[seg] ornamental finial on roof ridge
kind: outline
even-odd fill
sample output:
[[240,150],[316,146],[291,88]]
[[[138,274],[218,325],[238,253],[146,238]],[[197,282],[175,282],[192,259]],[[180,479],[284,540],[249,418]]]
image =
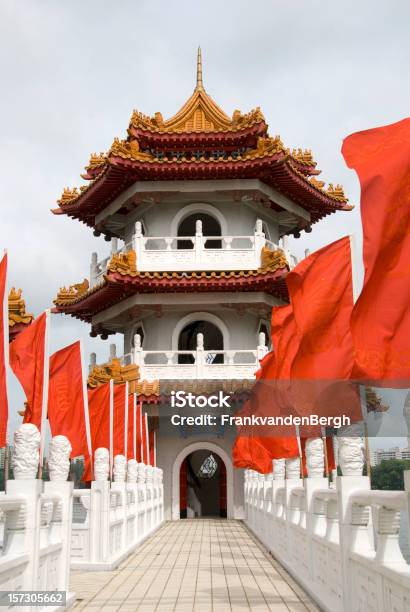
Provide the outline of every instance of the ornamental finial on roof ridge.
[[196,80],[196,84],[195,91],[204,91],[203,81],[202,70],[202,59],[201,48],[202,47],[198,46],[197,55],[197,67]]

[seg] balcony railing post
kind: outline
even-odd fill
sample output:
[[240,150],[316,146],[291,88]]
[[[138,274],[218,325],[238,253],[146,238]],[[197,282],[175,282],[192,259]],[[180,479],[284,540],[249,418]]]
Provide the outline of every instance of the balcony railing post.
[[109,357],[110,361],[111,361],[116,358],[116,344],[111,343],[109,349]]
[[137,333],[137,334],[134,335],[134,346],[132,350],[132,359],[134,364],[138,366],[140,370],[139,372],[140,378],[142,375],[141,370],[143,366],[142,342],[142,340],[141,335]]
[[98,272],[98,256],[96,252],[93,252],[91,257],[90,272],[90,287],[91,287],[95,286],[97,282]]
[[268,349],[266,345],[266,336],[264,332],[260,332],[258,337],[259,339],[257,350],[257,358],[259,362],[267,353]]
[[195,240],[194,244],[195,256],[195,263],[200,266],[202,263],[204,245],[202,227],[202,220],[196,220],[195,225]]
[[118,238],[114,237],[111,240],[111,254],[117,253],[118,251]]
[[139,220],[135,224],[133,239],[133,248],[136,254],[137,267],[142,263],[142,259],[143,241],[144,239],[142,231],[142,224]]
[[255,260],[254,269],[260,268],[261,253],[262,249],[265,245],[266,238],[263,229],[263,224],[261,219],[257,219],[256,221],[254,233],[254,254]]
[[197,333],[197,343],[195,359],[196,363],[196,370],[197,378],[203,378],[204,372],[204,337],[202,333]]

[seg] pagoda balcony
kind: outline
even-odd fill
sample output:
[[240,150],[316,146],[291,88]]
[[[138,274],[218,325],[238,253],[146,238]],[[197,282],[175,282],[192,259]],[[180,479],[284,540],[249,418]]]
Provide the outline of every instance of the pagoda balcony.
[[185,379],[207,379],[211,380],[238,379],[253,379],[259,367],[259,361],[269,352],[265,342],[265,335],[262,331],[259,335],[259,345],[253,350],[208,350],[204,348],[204,335],[198,332],[196,350],[143,350],[141,346],[141,338],[137,333],[134,339],[134,347],[131,353],[124,355],[121,360],[124,365],[134,363],[139,367],[139,378],[144,380]]
[[142,272],[241,271],[256,270],[261,267],[261,254],[264,247],[273,251],[282,250],[291,268],[298,263],[296,259],[286,248],[267,239],[263,231],[262,221],[258,219],[253,234],[245,236],[204,236],[202,232],[202,222],[197,219],[195,236],[164,236],[160,237],[143,235],[141,222],[136,222],[133,239],[122,248],[118,250],[117,239],[113,239],[111,256],[97,262],[97,254],[93,253],[91,265],[90,286],[96,286],[106,272],[111,257],[113,253],[135,250],[138,271]]

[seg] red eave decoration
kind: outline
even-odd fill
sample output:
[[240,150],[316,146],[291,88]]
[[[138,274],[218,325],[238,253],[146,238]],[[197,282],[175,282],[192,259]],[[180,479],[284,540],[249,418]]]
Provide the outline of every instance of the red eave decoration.
[[140,273],[136,276],[123,276],[117,273],[109,273],[103,284],[92,289],[84,296],[74,302],[65,304],[57,304],[52,312],[69,314],[86,322],[91,322],[93,316],[118,303],[130,296],[139,293],[159,293],[163,292],[190,293],[235,291],[254,292],[264,292],[275,296],[284,301],[288,301],[288,296],[285,278],[288,273],[287,269],[280,269],[273,272],[256,271],[241,273],[226,273],[224,277],[213,273],[206,275],[195,275],[183,274],[174,276],[170,273]]

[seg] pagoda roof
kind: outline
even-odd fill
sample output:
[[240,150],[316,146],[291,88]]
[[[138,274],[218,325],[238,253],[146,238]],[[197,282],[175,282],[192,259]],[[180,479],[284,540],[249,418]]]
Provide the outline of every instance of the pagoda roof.
[[[325,189],[325,183],[314,178],[319,172],[310,150],[295,149],[291,151],[285,147],[279,136],[272,137],[268,136],[268,127],[259,107],[245,115],[236,110],[231,118],[220,108],[204,89],[202,79],[202,59],[199,51],[197,69],[197,82],[194,92],[178,112],[171,119],[164,120],[159,112],[151,118],[134,110],[125,140],[115,139],[107,153],[92,154],[83,178],[89,181],[88,185],[72,189],[66,188],[58,201],[59,207],[52,211],[56,214],[65,214],[95,228],[96,216],[135,182],[181,180],[234,179],[256,178],[277,189],[309,212],[313,223],[325,216],[338,210],[352,210],[341,186],[331,184]],[[117,213],[125,213],[139,202],[125,202]],[[272,209],[281,209],[275,203],[271,202]]]
[[[288,302],[288,295],[285,280],[289,267],[283,252],[279,250],[268,253],[262,262],[262,267],[256,270],[245,271],[207,272],[139,272],[135,266],[135,251],[113,255],[102,282],[90,288],[87,280],[69,287],[61,288],[54,301],[55,307],[52,312],[69,314],[86,322],[92,322],[92,317],[110,307],[135,294],[169,292],[180,293],[220,292],[227,291],[264,292]],[[103,334],[107,331],[99,328],[93,331]]]

